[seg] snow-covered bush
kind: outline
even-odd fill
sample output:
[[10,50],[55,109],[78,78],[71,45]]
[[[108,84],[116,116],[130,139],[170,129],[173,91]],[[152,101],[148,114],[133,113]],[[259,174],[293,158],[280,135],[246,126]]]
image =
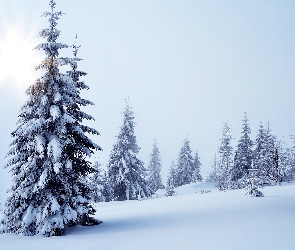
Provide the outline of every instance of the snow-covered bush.
[[259,177],[257,175],[258,172],[257,169],[254,169],[252,168],[247,171],[249,171],[247,179],[247,184],[245,188],[247,191],[246,195],[247,194],[251,195],[253,197],[262,197],[264,196],[262,192],[258,190],[259,187],[263,187],[263,183]]

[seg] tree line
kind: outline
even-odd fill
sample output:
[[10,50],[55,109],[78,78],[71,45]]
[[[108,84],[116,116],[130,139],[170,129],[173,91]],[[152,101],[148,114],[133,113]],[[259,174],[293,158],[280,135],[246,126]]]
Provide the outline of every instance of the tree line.
[[[162,184],[161,170],[162,168],[160,152],[155,139],[147,169],[144,167],[144,163],[137,157],[140,147],[138,146],[134,130],[135,125],[134,118],[134,113],[128,101],[125,110],[123,113],[123,124],[117,137],[117,141],[114,145],[109,157],[106,172],[97,161],[94,165],[96,166],[97,172],[88,178],[86,182],[92,187],[94,200],[95,202],[104,201],[115,201],[132,200],[150,197],[158,190],[166,187]],[[193,158],[189,139],[186,137],[180,150],[176,167],[173,162],[167,179],[166,190],[166,196],[171,196],[175,194],[174,188],[187,184],[202,181],[202,177],[200,173],[201,164],[197,151]]]
[[[134,131],[134,113],[128,101],[123,114],[123,124],[111,151],[107,165],[107,171],[103,170],[98,162],[92,163],[88,160],[96,150],[103,149],[89,138],[89,134],[99,135],[98,130],[82,124],[86,120],[94,120],[92,116],[82,111],[83,107],[94,104],[80,96],[80,91],[90,89],[80,78],[88,74],[77,67],[81,59],[78,56],[79,47],[76,43],[71,46],[58,42],[60,31],[56,28],[63,13],[55,10],[56,4],[54,0],[49,1],[50,10],[42,15],[48,18],[49,26],[38,33],[44,42],[37,45],[35,49],[43,51],[46,56],[35,69],[45,72],[27,90],[28,99],[21,108],[16,129],[11,133],[12,141],[7,155],[8,160],[5,166],[13,174],[3,212],[0,228],[0,233],[13,233],[29,236],[40,234],[47,236],[59,236],[64,234],[67,228],[77,225],[90,226],[102,223],[91,216],[96,213],[92,202],[134,200],[152,196],[158,190],[164,188],[161,176],[161,156],[155,140],[147,169],[137,155],[140,149]],[[272,135],[269,127],[260,126],[255,143],[251,141],[248,121],[246,114],[243,123],[242,135],[235,152],[231,145],[232,138],[229,125],[225,123],[223,129],[223,137],[208,180],[213,181],[220,190],[249,187],[249,193],[258,195],[257,185],[271,185],[286,181],[294,180],[294,149],[288,149]],[[176,195],[174,188],[203,180],[200,173],[201,163],[197,151],[193,157],[189,139],[185,138],[176,163],[172,162],[166,184],[166,196]],[[70,48],[74,51],[72,57],[60,57],[60,50]],[[69,70],[61,71],[67,65]]]
[[294,147],[288,148],[285,145],[282,141],[278,140],[276,136],[272,134],[269,122],[266,129],[261,122],[254,142],[250,139],[251,131],[247,115],[245,112],[243,120],[241,135],[237,145],[236,150],[234,150],[231,144],[232,142],[232,136],[230,127],[227,121],[224,124],[222,130],[222,136],[219,148],[218,149],[218,156],[215,155],[212,166],[212,169],[206,181],[211,181],[222,191],[230,189],[237,189],[246,187],[253,184],[253,178],[255,178],[256,185],[262,187],[268,185],[277,185],[284,181],[294,181],[295,177],[295,152]]

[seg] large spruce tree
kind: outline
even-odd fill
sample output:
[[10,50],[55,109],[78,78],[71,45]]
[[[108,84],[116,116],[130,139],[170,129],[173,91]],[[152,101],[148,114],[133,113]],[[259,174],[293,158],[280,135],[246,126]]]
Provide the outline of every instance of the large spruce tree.
[[148,167],[149,175],[148,182],[149,186],[153,192],[155,192],[159,189],[163,189],[165,188],[162,182],[161,171],[161,167],[162,169],[161,163],[160,152],[157,146],[157,143],[155,139],[154,142],[152,152],[150,156],[150,161]]
[[[94,118],[79,110],[81,106],[85,106],[92,103],[80,97],[80,90],[88,88],[84,83],[79,81],[79,76],[86,74],[77,70],[77,59],[59,58],[59,50],[69,46],[56,41],[61,33],[56,28],[57,22],[63,13],[55,11],[55,2],[51,0],[49,4],[52,12],[45,12],[44,16],[49,18],[49,27],[41,30],[40,37],[46,41],[35,48],[44,51],[46,56],[37,68],[43,70],[44,74],[27,89],[28,100],[21,109],[17,128],[12,134],[13,140],[8,153],[9,159],[6,166],[10,168],[13,178],[8,197],[4,208],[1,231],[7,233],[15,233],[25,235],[31,235],[42,234],[46,236],[55,236],[62,235],[67,227],[75,225],[92,225],[100,223],[89,216],[96,212],[89,203],[90,195],[90,190],[82,181],[85,176],[93,171],[90,162],[86,159],[97,149],[102,149],[90,140],[84,133],[99,134],[96,130],[81,124],[84,119],[90,120]],[[72,65],[72,70],[67,74],[61,73],[60,68],[68,64]]]
[[147,197],[151,196],[152,192],[147,183],[144,177],[146,176],[146,170],[142,161],[137,158],[137,155],[140,149],[140,148],[137,144],[136,137],[134,133],[134,128],[135,124],[134,119],[134,113],[128,102],[125,110],[123,114],[124,114],[123,124],[117,137],[117,143],[113,147],[110,156],[108,164],[108,170],[109,180],[114,192],[114,199],[119,201],[128,200],[134,200],[138,197]]

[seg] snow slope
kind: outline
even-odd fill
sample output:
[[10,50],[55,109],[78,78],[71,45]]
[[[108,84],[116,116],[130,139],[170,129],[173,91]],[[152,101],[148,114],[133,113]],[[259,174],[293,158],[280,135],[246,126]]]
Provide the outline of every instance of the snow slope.
[[[69,229],[65,236],[49,238],[39,236],[29,237],[4,234],[0,235],[0,248],[5,250],[14,249],[116,249],[124,250],[129,249],[186,249],[261,249],[295,249],[295,184],[285,184],[281,186],[267,187],[262,190],[266,197],[260,198],[245,196],[245,190],[236,190],[224,192],[219,192],[210,183],[189,184],[177,189],[178,196],[172,197],[161,197],[164,193],[159,191],[159,198],[137,201],[114,202],[97,204],[97,218],[104,220],[103,224],[93,227],[77,227]],[[210,193],[201,194],[201,190],[211,190]]]

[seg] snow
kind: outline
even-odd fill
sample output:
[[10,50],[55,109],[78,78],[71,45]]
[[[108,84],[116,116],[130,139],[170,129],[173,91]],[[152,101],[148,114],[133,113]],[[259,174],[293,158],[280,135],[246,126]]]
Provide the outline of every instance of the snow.
[[44,154],[45,138],[41,135],[37,135],[35,139],[36,143],[36,147],[37,151],[40,155],[43,155]]
[[50,108],[50,114],[53,118],[53,120],[55,120],[60,117],[60,114],[61,112],[58,106],[54,105],[53,104]]
[[[295,242],[294,234],[295,226],[295,184],[284,183],[280,186],[265,187],[261,190],[265,196],[257,198],[245,195],[246,190],[231,190],[224,192],[220,192],[210,183],[195,183],[176,188],[177,196],[169,197],[163,197],[165,190],[159,190],[158,194],[159,198],[128,201],[121,201],[96,204],[97,212],[96,217],[104,222],[98,226],[90,227],[80,226],[68,229],[65,236],[48,238],[40,236],[27,237],[10,234],[0,234],[0,240],[1,249],[28,249],[117,249],[167,249],[171,250],[176,249],[210,249],[293,249]],[[202,194],[203,190],[212,192]]]
[[57,162],[59,159],[61,155],[61,151],[62,151],[60,142],[58,137],[54,136],[53,135],[49,143],[48,144],[48,152],[52,154],[55,161]]

